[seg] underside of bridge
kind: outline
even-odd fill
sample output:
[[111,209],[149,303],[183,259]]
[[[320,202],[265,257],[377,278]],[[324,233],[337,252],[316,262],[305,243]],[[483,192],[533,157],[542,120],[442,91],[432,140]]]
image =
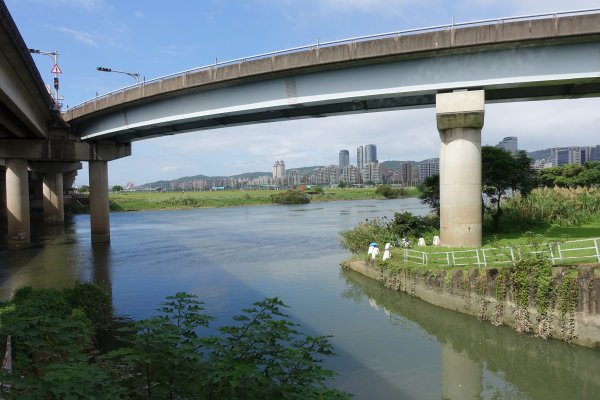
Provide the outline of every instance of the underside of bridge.
[[[0,2],[0,96],[0,226],[6,226],[8,248],[20,248],[29,246],[31,240],[30,211],[38,209],[43,213],[44,222],[51,224],[64,222],[63,193],[72,186],[82,160],[106,166],[106,161],[126,156],[131,154],[131,147],[129,143],[119,144],[109,140],[86,143],[71,133],[71,129],[61,116],[57,102],[52,98],[35,65],[30,53],[4,3]],[[96,207],[108,210],[108,196]],[[108,229],[108,222],[100,224]]]

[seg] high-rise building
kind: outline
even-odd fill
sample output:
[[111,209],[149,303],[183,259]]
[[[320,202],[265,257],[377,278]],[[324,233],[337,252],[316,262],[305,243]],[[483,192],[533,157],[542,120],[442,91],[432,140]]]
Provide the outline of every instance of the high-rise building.
[[382,175],[379,163],[377,162],[370,162],[364,164],[362,170],[362,179],[363,183],[371,182],[375,184],[378,184],[382,182]]
[[409,162],[403,162],[400,166],[400,175],[402,180],[402,184],[406,186],[412,186],[413,182],[412,181],[412,164]]
[[295,169],[291,169],[293,170],[288,171],[288,176],[289,184],[295,186],[300,184],[300,175],[299,170]]
[[363,146],[359,146],[357,149],[357,161],[356,165],[360,171],[362,168],[364,164],[364,148]]
[[376,145],[372,144],[357,147],[357,166],[360,170],[365,165],[372,162],[378,162],[377,157],[377,150]]
[[339,168],[340,174],[343,169],[346,166],[350,164],[349,151],[347,150],[340,150],[339,153]]
[[276,161],[273,166],[273,178],[285,178],[285,164],[283,160],[279,160],[281,161]]
[[378,162],[377,155],[377,150],[376,145],[372,144],[369,144],[364,146],[364,155],[363,159],[365,164],[373,163],[377,163]]
[[419,169],[418,173],[419,181],[423,182],[424,179],[428,177],[439,173],[439,158],[429,158],[431,159],[424,160],[419,163]]
[[349,185],[354,185],[360,183],[360,173],[358,167],[357,167],[353,165],[349,165],[343,168],[342,174],[340,178],[341,182],[343,182]]
[[587,160],[592,161],[600,161],[600,145],[597,145],[593,147],[590,147],[589,159]]
[[[550,160],[553,166],[559,166],[571,164],[584,164],[587,158],[585,150],[586,149],[578,146],[573,147],[551,148]],[[583,162],[582,159],[582,154],[583,156]]]
[[518,149],[518,141],[517,137],[515,137],[509,136],[511,137],[506,137],[500,142],[496,145],[496,147],[504,149],[508,151],[513,155],[517,153]]

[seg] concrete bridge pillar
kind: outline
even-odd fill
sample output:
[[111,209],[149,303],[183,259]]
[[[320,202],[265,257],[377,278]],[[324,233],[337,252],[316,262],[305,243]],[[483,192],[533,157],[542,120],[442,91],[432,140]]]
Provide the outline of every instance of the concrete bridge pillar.
[[440,151],[440,237],[442,245],[456,247],[480,247],[482,243],[482,206],[481,199],[482,191],[481,130],[483,126],[485,99],[483,90],[436,94],[437,125],[441,140]]
[[110,242],[109,204],[108,193],[108,178],[107,161],[89,161],[90,202],[91,236],[92,243],[105,243]]
[[43,176],[43,200],[44,222],[49,223],[60,223],[64,222],[64,210],[63,187],[63,173],[48,173]]
[[8,247],[12,249],[21,248],[29,246],[31,241],[30,234],[29,186],[28,177],[28,161],[23,159],[6,159],[6,203],[7,215],[8,237]]

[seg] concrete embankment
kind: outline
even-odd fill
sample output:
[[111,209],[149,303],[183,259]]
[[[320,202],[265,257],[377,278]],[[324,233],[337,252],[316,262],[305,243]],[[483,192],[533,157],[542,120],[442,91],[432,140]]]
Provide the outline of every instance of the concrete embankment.
[[544,279],[530,271],[523,273],[511,268],[501,269],[490,268],[472,269],[451,268],[447,269],[418,269],[404,268],[391,270],[382,268],[364,261],[347,261],[341,265],[378,281],[383,285],[393,290],[402,291],[434,305],[473,316],[496,325],[506,325],[521,333],[529,333],[544,338],[553,338],[579,345],[600,350],[600,265],[569,267],[552,267],[551,275]]

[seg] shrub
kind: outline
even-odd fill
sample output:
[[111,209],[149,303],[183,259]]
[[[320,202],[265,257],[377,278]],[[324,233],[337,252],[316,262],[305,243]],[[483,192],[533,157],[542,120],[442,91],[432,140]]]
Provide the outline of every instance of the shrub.
[[376,188],[375,193],[389,199],[393,198],[397,198],[401,195],[403,194],[402,190],[393,188],[391,186],[387,185],[381,185]]
[[278,204],[305,204],[310,203],[310,197],[305,193],[299,190],[288,190],[283,192],[271,195],[271,202]]
[[341,233],[341,242],[343,247],[355,254],[366,253],[369,243],[374,241],[379,243],[394,242],[394,237],[391,231],[387,228],[387,224],[379,219],[368,219],[363,222],[359,223],[355,228],[342,232]]

